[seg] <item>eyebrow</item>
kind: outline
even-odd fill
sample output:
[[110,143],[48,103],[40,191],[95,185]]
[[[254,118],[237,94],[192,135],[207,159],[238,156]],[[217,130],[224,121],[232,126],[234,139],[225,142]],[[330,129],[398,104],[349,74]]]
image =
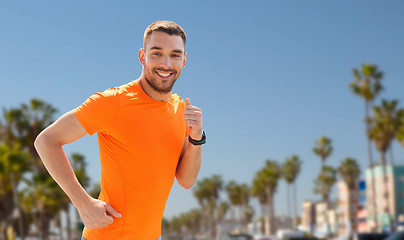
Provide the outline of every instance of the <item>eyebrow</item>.
[[[151,50],[162,50],[162,48],[157,46],[154,46],[149,49]],[[183,51],[179,49],[175,49],[171,51],[177,53],[178,53],[182,54],[183,52]]]

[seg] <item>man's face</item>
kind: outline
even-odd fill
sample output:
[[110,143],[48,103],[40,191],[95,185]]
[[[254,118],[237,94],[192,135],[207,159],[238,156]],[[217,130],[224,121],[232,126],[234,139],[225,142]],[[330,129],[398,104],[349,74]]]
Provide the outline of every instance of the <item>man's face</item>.
[[170,35],[164,32],[154,31],[146,41],[145,48],[139,51],[139,59],[143,66],[143,73],[147,84],[156,91],[163,94],[171,91],[175,82],[179,77],[183,68],[184,68],[186,61],[186,56],[184,43],[182,39],[179,35]]

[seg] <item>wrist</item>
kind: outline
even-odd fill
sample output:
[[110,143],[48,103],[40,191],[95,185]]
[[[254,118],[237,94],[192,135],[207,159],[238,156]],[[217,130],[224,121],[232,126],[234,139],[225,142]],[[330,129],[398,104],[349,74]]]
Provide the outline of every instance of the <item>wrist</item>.
[[206,136],[204,131],[202,131],[202,135],[201,133],[200,137],[196,138],[197,139],[193,138],[190,134],[188,137],[190,143],[196,146],[201,145],[206,143]]
[[90,204],[93,199],[93,198],[86,193],[84,194],[82,194],[82,196],[74,198],[71,198],[71,200],[73,204],[77,209],[82,208],[87,205]]

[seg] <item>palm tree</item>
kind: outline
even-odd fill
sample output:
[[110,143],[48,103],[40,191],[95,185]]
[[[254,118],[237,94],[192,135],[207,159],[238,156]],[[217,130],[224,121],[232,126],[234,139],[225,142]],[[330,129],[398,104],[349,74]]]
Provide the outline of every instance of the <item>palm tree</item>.
[[169,230],[172,234],[173,233],[181,234],[182,223],[180,218],[176,216],[175,216],[171,218],[169,225]]
[[384,89],[380,82],[383,77],[383,72],[379,71],[377,65],[369,64],[362,64],[361,72],[357,69],[353,69],[354,81],[350,83],[349,87],[355,95],[362,97],[365,101],[365,112],[366,134],[368,146],[368,152],[370,173],[372,198],[373,200],[371,204],[372,206],[373,219],[375,224],[375,228],[378,229],[376,198],[376,189],[374,177],[373,166],[373,158],[371,142],[368,133],[370,127],[368,119],[370,118],[370,111],[375,99],[380,93]]
[[240,195],[241,199],[240,212],[241,222],[243,226],[246,223],[245,214],[244,214],[249,203],[250,195],[250,191],[251,191],[248,185],[246,184],[241,184],[240,187]]
[[404,109],[399,109],[397,112],[397,116],[399,124],[399,126],[396,135],[396,140],[398,140],[404,148]]
[[324,166],[326,160],[331,154],[333,149],[331,145],[331,139],[328,138],[324,136],[322,136],[317,140],[316,145],[313,149],[313,152],[321,158],[322,162],[322,166]]
[[[82,154],[76,153],[72,153],[70,158],[72,167],[74,171],[75,175],[80,183],[84,189],[88,188],[90,184],[90,179],[86,171],[86,167],[87,163],[85,162],[85,158]],[[66,200],[64,205],[63,206],[64,211],[66,212],[67,232],[68,239],[71,239],[71,223],[69,211],[71,204],[71,203],[67,197],[67,195],[64,196],[66,196],[65,200]],[[75,212],[76,219],[76,223],[80,223],[81,221],[80,216],[77,210]],[[75,239],[79,238],[82,229],[77,228],[75,229],[76,234]]]
[[23,137],[22,122],[22,112],[18,109],[10,108],[12,109],[7,110],[3,108],[3,115],[5,123],[1,125],[2,129],[1,131],[4,135],[2,140],[3,144],[3,152],[2,150],[4,176],[2,177],[9,179],[2,184],[10,183],[12,195],[11,201],[3,201],[3,204],[10,203],[14,205],[5,205],[4,208],[12,210],[16,206],[19,214],[19,231],[22,240],[25,238],[23,228],[24,230],[24,223],[22,217],[23,214],[20,205],[20,201],[17,189],[20,181],[25,172],[29,172],[30,168],[28,163],[30,158],[21,142]]
[[223,187],[223,181],[219,175],[213,175],[209,178],[205,178],[197,182],[194,192],[194,194],[201,206],[205,211],[206,220],[210,230],[210,237],[214,237],[216,233],[215,230],[215,224],[213,216],[216,205],[219,198],[219,192]]
[[261,223],[261,228],[260,230],[263,235],[265,232],[265,216],[267,216],[267,212],[266,209],[268,201],[268,197],[267,192],[265,189],[265,188],[264,184],[262,180],[256,177],[253,180],[251,192],[252,196],[256,197],[261,207],[261,215],[260,219]]
[[[336,182],[337,178],[336,177],[336,171],[333,167],[325,165],[315,181],[314,193],[316,194],[320,194],[322,197],[322,201],[326,203],[327,206],[327,210],[329,207],[329,195],[333,186]],[[328,223],[328,219],[325,215],[325,223]]]
[[61,210],[60,199],[62,199],[65,194],[53,179],[48,174],[40,173],[34,175],[31,181],[26,181],[28,186],[23,190],[27,193],[27,197],[30,198],[33,203],[33,210],[34,222],[38,231],[40,239],[48,240],[49,236],[49,232],[50,222],[58,215]]
[[[289,185],[292,184],[295,188],[295,181],[297,177],[300,172],[302,162],[301,161],[297,155],[292,155],[291,158],[286,158],[285,162],[282,167],[282,173],[283,177],[287,183],[288,185],[288,189],[287,193],[288,203],[289,215],[290,213],[290,206],[289,189],[290,189]],[[296,207],[296,191],[294,187],[293,196],[294,201],[293,216],[293,224],[295,228],[296,226],[296,212],[297,214]]]
[[[34,140],[38,134],[52,122],[53,114],[57,111],[51,105],[37,99],[32,99],[29,105],[22,104],[20,108],[13,108],[7,109],[3,108],[3,118],[6,124],[1,124],[3,127],[2,132],[4,135],[3,139],[11,146],[15,144],[19,144],[23,150],[28,152],[29,156],[28,160],[30,164],[30,170],[34,172],[33,174],[42,173],[47,173],[41,162],[37,153],[33,145]],[[18,209],[22,205],[19,203],[18,194],[13,194],[14,198],[17,203]],[[22,224],[22,220],[20,220],[20,229]],[[20,230],[21,234],[25,232]],[[21,209],[19,214],[22,215]],[[25,236],[21,236],[23,240]]]
[[244,218],[246,222],[246,223],[250,223],[252,220],[255,213],[255,212],[252,206],[251,205],[247,205],[244,210]]
[[278,181],[281,176],[281,169],[276,161],[272,160],[267,160],[264,167],[256,173],[254,180],[258,182],[263,185],[265,190],[268,197],[268,203],[269,216],[268,216],[270,221],[268,234],[275,234],[276,230],[275,212],[274,205],[274,195],[277,189]]
[[22,239],[24,239],[24,224],[22,216],[23,215],[22,210],[20,206],[20,202],[17,187],[22,178],[23,174],[29,170],[28,159],[28,154],[24,151],[23,151],[18,143],[14,144],[14,146],[10,146],[5,142],[0,143],[0,225],[3,225],[11,221],[12,210],[17,207],[19,214],[19,232]]
[[[228,211],[230,207],[228,202],[227,201],[223,201],[219,203],[218,208],[216,213],[217,213],[218,226],[217,228],[221,230],[221,231],[218,232],[219,239],[224,233],[223,229],[225,229],[226,217]],[[219,226],[220,226],[222,227],[219,228]]]
[[221,201],[223,202],[220,202],[217,213],[217,217],[220,222],[221,222],[225,221],[225,218],[229,208],[229,203],[225,201]]
[[191,209],[188,214],[189,214],[189,216],[191,224],[191,232],[194,237],[194,239],[197,234],[199,232],[202,220],[202,214],[200,210],[198,209]]
[[[395,137],[400,127],[401,123],[401,117],[402,111],[396,109],[398,102],[395,100],[391,101],[383,100],[381,106],[375,106],[373,109],[374,117],[369,119],[369,138],[374,141],[374,143],[381,156],[381,160],[383,171],[383,175],[384,189],[385,191],[383,195],[387,203],[389,202],[389,197],[387,189],[388,183],[387,173],[386,166],[386,159],[385,155]],[[385,210],[385,214],[391,215],[389,203],[387,204]],[[390,221],[390,229],[392,226],[392,221]]]
[[316,194],[320,194],[322,197],[322,201],[329,203],[329,195],[331,191],[332,187],[335,183],[337,179],[336,178],[336,171],[333,167],[329,166],[325,165],[327,166],[323,166],[322,170],[315,181],[314,193]]
[[209,211],[210,221],[211,221],[210,225],[211,233],[211,237],[214,238],[216,237],[216,227],[217,225],[215,221],[216,219],[213,217],[216,206],[219,199],[219,193],[221,189],[222,191],[223,185],[223,181],[220,175],[212,175],[210,179],[210,184],[208,185],[209,187],[210,192],[209,207],[210,205]]
[[257,198],[259,203],[261,207],[261,216],[263,217],[267,215],[266,212],[266,206],[268,201],[267,199],[268,197],[265,190],[265,185],[264,187],[262,180],[261,182],[258,178],[254,178],[253,181],[251,189],[251,192],[252,196]]
[[30,100],[29,104],[22,104],[20,108],[23,116],[22,123],[24,133],[25,132],[23,140],[24,145],[28,147],[28,150],[31,154],[33,160],[33,164],[37,172],[47,173],[47,172],[40,159],[34,146],[34,141],[39,134],[41,132],[47,127],[54,122],[54,115],[58,110],[51,105],[40,99],[34,98]]
[[[348,189],[348,195],[347,193],[348,199],[348,206],[350,206],[351,198],[350,200],[351,192],[356,191],[357,188],[356,188],[360,174],[360,169],[358,164],[356,160],[351,158],[346,158],[337,169],[339,175],[343,180],[345,183]],[[352,227],[352,229],[355,233],[356,229],[356,222],[357,218],[356,215],[356,211],[355,214],[349,214],[348,217]]]
[[233,180],[232,180],[226,185],[225,189],[229,200],[231,204],[231,219],[233,226],[235,222],[235,211],[236,207],[241,205],[241,193],[240,186]]
[[401,119],[400,123],[401,121],[400,127],[397,133],[396,138],[401,144],[404,148],[404,109],[400,109],[399,112],[399,116]]

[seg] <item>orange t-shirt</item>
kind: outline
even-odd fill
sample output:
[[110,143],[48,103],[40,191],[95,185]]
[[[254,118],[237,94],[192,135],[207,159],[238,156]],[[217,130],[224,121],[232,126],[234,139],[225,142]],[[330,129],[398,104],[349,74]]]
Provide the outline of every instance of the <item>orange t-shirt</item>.
[[101,166],[101,191],[99,199],[108,203],[120,213],[122,214],[122,218],[114,218],[113,224],[101,229],[84,229],[84,237],[88,240],[109,240],[113,239],[126,240],[156,240],[161,234],[161,224],[166,202],[174,181],[176,169],[187,132],[186,124],[184,118],[185,102],[177,95],[172,93],[168,102],[163,102],[152,99],[145,93],[139,84],[139,80],[135,80],[119,87],[111,88],[101,93],[96,93],[90,97],[80,106],[75,109],[75,116],[90,135],[98,132]]

